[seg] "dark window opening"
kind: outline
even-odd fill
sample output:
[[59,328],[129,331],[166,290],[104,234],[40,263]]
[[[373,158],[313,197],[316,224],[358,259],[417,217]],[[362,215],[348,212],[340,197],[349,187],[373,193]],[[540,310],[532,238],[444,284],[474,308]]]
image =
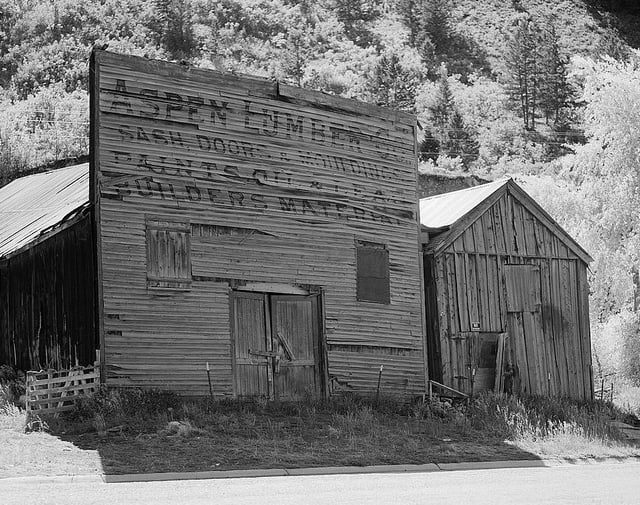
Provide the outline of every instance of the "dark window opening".
[[357,300],[362,301],[386,304],[390,304],[389,254],[384,244],[357,241],[356,245],[357,259],[356,257],[357,273]]

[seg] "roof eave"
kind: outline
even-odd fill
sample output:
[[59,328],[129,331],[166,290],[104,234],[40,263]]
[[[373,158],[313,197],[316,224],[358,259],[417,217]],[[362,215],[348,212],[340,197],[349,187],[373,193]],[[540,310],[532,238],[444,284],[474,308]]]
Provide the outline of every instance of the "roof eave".
[[27,243],[14,250],[8,252],[1,256],[0,257],[0,264],[6,263],[9,260],[23,253],[39,244],[48,240],[52,237],[71,227],[83,219],[87,215],[90,208],[90,203],[87,202],[72,211],[59,222],[47,229],[40,232],[40,233]]

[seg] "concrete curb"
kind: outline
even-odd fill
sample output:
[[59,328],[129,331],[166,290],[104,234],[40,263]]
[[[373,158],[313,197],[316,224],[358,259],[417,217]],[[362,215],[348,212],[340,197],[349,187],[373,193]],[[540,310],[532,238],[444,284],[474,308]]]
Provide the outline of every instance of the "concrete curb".
[[548,460],[517,460],[513,461],[494,461],[472,462],[448,463],[438,463],[439,470],[445,471],[476,470],[489,469],[514,468],[529,468],[540,467],[559,466],[557,465],[550,465]]
[[350,474],[391,473],[418,472],[428,472],[441,471],[437,464],[423,464],[421,465],[391,465],[319,467],[296,468],[286,469],[262,469],[196,472],[170,473],[135,474],[113,475],[102,475],[104,482],[109,483],[176,480],[221,479],[284,476],[327,475]]
[[563,460],[559,459],[539,460],[488,461],[472,462],[450,463],[409,464],[405,465],[386,465],[335,467],[315,467],[284,469],[262,469],[219,471],[172,473],[105,475],[101,476],[105,483],[119,483],[153,481],[180,480],[212,479],[299,476],[385,473],[407,473],[453,471],[464,471],[494,469],[531,468],[547,468],[563,466],[598,464],[618,464],[627,463],[640,464],[640,458],[585,458],[573,460]]

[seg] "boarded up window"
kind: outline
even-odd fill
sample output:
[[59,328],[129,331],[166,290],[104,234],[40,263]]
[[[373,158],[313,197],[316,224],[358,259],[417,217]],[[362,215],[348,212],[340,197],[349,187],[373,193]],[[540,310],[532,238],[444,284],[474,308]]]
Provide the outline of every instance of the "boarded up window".
[[390,303],[389,257],[388,251],[384,245],[366,242],[357,242],[356,245],[357,256],[356,260],[357,268],[357,300],[387,304]]
[[536,312],[540,311],[541,304],[540,285],[540,269],[538,265],[522,264],[505,264],[504,266],[507,300],[507,312]]
[[171,289],[189,289],[191,285],[190,229],[190,225],[186,223],[180,223],[161,220],[147,220],[146,233],[147,257],[147,284],[148,288]]

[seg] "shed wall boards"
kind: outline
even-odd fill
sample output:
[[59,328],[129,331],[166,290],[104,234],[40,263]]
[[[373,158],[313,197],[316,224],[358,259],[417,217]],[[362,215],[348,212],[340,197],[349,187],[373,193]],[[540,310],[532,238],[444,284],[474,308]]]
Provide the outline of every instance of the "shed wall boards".
[[91,196],[95,211],[102,356],[108,385],[168,388],[184,394],[209,394],[207,365],[214,395],[259,396],[288,399],[346,391],[375,392],[382,364],[381,393],[416,394],[425,391],[425,359],[417,207],[417,166],[414,116],[284,85],[270,80],[204,70],[95,50],[91,64],[92,149]]

